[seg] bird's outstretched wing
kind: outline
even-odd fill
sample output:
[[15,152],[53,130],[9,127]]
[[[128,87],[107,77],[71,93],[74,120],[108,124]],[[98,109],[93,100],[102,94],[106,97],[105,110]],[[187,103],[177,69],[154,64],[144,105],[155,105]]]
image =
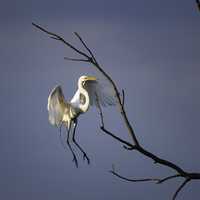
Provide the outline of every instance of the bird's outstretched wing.
[[117,105],[116,104],[116,99],[114,91],[110,85],[105,85],[107,84],[102,83],[98,80],[94,81],[87,81],[84,86],[87,91],[89,95],[90,101],[90,105],[94,105],[98,107],[98,105],[106,107],[107,106]]
[[67,108],[66,105],[65,99],[63,94],[61,86],[56,86],[51,92],[48,98],[48,103],[47,108],[49,115],[49,121],[52,125],[57,126],[61,125],[63,118],[64,113],[66,108]]

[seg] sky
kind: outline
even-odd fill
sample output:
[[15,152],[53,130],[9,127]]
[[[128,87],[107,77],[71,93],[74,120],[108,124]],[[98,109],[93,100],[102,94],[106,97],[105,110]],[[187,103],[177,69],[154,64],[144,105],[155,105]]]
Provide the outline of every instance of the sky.
[[[200,77],[200,55],[200,15],[193,0],[173,0],[163,1],[127,0],[123,1],[115,0],[105,1],[89,0],[81,1],[77,0],[39,1],[22,0],[18,1],[0,0],[0,22],[1,26],[0,37],[0,88],[1,94],[0,105],[1,109],[0,158],[0,197],[5,200],[46,199],[51,200],[104,199],[108,200],[113,199],[158,199],[166,200],[171,199],[174,192],[181,183],[180,178],[158,185],[151,183],[130,183],[120,180],[109,173],[113,163],[122,175],[132,178],[164,177],[173,174],[172,170],[162,166],[153,164],[151,160],[136,152],[124,150],[121,144],[104,134],[99,128],[100,119],[96,109],[92,108],[80,118],[77,130],[77,139],[92,160],[90,165],[83,161],[81,155],[78,156],[79,162],[78,170],[74,165],[70,151],[64,149],[59,140],[59,131],[48,123],[48,114],[46,108],[48,95],[52,88],[58,84],[62,85],[66,99],[70,100],[77,88],[77,81],[80,75],[98,75],[97,71],[90,65],[83,63],[75,63],[64,60],[63,56],[77,56],[70,49],[34,28],[30,23],[35,22],[65,37],[65,39],[78,47],[82,48],[72,32],[77,31],[84,39],[95,54],[97,59],[105,71],[110,74],[120,90],[125,89],[125,107],[130,121],[133,126],[140,143],[150,151],[181,166],[188,171],[200,171],[199,153]],[[118,111],[115,107],[103,109],[106,127],[117,135],[130,141],[128,134]],[[182,200],[191,199],[200,199],[199,183],[194,181],[189,183],[179,195],[178,199]]]

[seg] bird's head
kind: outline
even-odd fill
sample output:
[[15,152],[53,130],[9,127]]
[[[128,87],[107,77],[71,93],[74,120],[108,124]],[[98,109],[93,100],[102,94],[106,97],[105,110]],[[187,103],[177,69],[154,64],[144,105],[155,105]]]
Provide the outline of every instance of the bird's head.
[[97,78],[93,76],[88,76],[84,75],[80,77],[78,81],[78,86],[81,87],[79,86],[83,87],[87,81],[96,81],[97,79]]

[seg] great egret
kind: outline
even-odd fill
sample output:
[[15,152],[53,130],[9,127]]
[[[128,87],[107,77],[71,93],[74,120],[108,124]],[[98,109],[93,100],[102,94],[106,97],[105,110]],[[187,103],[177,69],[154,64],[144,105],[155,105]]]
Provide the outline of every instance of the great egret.
[[78,164],[76,156],[70,144],[69,140],[70,132],[73,125],[72,140],[74,143],[83,154],[83,159],[87,159],[88,165],[90,161],[87,155],[79,144],[75,141],[75,133],[77,125],[79,115],[87,112],[90,106],[94,105],[98,107],[103,106],[111,105],[115,105],[116,101],[114,96],[112,92],[107,90],[100,82],[96,77],[92,76],[81,76],[78,81],[78,89],[73,97],[70,102],[67,102],[63,94],[61,86],[56,86],[51,92],[48,98],[48,103],[47,107],[49,115],[49,121],[53,126],[60,127],[63,125],[66,127],[67,133],[67,143],[73,155],[73,160],[78,168]]

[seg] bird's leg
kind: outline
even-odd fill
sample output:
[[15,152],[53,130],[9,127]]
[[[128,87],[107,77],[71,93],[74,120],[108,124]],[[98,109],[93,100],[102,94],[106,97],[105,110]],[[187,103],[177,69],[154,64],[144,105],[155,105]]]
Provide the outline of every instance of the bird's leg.
[[86,159],[88,163],[89,164],[90,164],[90,160],[85,152],[82,148],[77,142],[75,138],[76,129],[77,125],[77,121],[78,122],[76,118],[74,121],[74,126],[72,139],[74,143],[79,149],[83,154],[83,160],[85,160]]
[[66,127],[67,135],[67,143],[71,152],[72,152],[73,158],[73,163],[74,161],[76,166],[78,169],[78,162],[75,154],[70,144],[69,139],[70,132],[71,128],[71,122],[68,130]]

